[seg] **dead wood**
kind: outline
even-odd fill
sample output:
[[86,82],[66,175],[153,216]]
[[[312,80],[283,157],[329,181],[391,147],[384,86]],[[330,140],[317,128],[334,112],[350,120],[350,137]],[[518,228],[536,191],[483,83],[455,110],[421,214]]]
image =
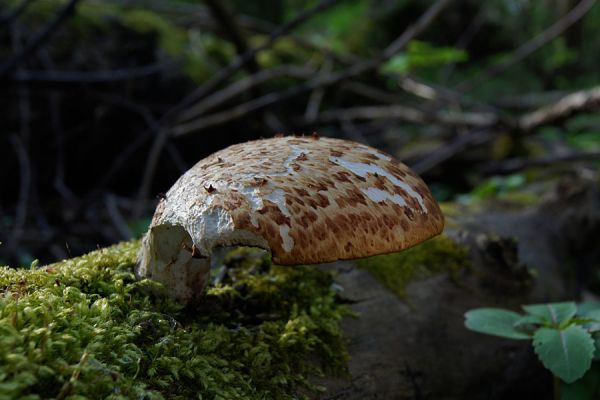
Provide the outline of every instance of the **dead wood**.
[[[361,316],[343,321],[351,358],[349,365],[350,377],[323,379],[322,383],[329,389],[320,399],[499,399],[514,396],[518,398],[550,398],[552,377],[541,365],[534,355],[529,342],[513,341],[476,334],[465,329],[463,314],[470,309],[480,307],[500,307],[518,310],[520,305],[577,298],[582,282],[565,280],[564,275],[573,275],[566,263],[576,253],[584,252],[600,260],[600,251],[591,249],[600,226],[600,191],[597,183],[580,181],[560,183],[553,195],[538,205],[517,210],[504,207],[493,207],[465,213],[462,217],[450,219],[446,233],[470,248],[472,267],[453,277],[443,274],[410,283],[407,289],[407,299],[403,301],[387,290],[365,270],[349,262],[330,265],[338,273],[337,282],[344,288],[343,296]],[[575,265],[575,269],[585,271],[592,260],[589,256],[586,264]]]

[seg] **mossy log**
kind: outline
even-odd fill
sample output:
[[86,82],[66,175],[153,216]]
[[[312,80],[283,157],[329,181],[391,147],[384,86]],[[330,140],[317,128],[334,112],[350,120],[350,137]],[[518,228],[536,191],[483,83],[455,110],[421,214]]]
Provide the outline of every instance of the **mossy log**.
[[[455,206],[447,207],[448,221],[446,234],[468,250],[469,256],[463,257],[462,269],[443,239],[436,246],[434,241],[413,249],[401,263],[409,269],[399,273],[386,266],[399,255],[382,256],[357,264],[339,263],[329,266],[338,273],[336,280],[343,288],[342,296],[361,317],[343,319],[342,328],[348,340],[350,378],[321,380],[328,390],[320,399],[366,400],[371,399],[470,399],[551,398],[552,378],[536,358],[528,341],[512,341],[473,333],[464,328],[464,312],[479,307],[499,307],[517,310],[524,304],[580,298],[587,271],[600,261],[600,251],[595,244],[600,230],[600,197],[597,183],[576,181],[560,184],[551,195],[533,205],[515,208],[514,204],[488,204],[467,208]],[[368,267],[376,267],[376,274],[369,273]]]

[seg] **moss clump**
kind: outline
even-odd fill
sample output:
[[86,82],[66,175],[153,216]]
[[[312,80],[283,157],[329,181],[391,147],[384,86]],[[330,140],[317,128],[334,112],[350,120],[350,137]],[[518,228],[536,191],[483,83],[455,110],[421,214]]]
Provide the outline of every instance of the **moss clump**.
[[459,245],[445,235],[441,235],[407,250],[400,252],[366,258],[359,261],[359,266],[366,269],[387,288],[402,299],[406,299],[406,286],[410,281],[426,278],[442,272],[454,273],[461,269],[468,267],[469,263],[468,251],[466,247]]
[[132,272],[139,242],[129,242],[39,269],[12,269],[0,266],[0,399],[77,398],[126,398],[149,399],[173,398],[230,399],[299,399],[299,389],[319,390],[308,382],[309,377],[325,370],[344,371],[347,355],[338,324],[346,310],[335,302],[335,295],[330,288],[331,275],[316,268],[274,266],[263,256],[243,255],[237,252],[219,285],[210,289],[201,308],[183,308],[169,301],[148,295],[149,281],[136,282]]

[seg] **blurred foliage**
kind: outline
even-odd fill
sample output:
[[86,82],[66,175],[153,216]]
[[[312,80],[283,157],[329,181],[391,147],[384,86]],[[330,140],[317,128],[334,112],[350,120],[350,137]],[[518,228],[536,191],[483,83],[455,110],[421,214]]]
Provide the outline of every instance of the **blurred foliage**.
[[466,62],[468,58],[468,54],[463,50],[451,47],[437,47],[429,43],[417,40],[413,40],[408,45],[406,51],[394,56],[382,66],[382,71],[388,73],[405,73],[417,71],[429,67],[438,67],[450,63]]

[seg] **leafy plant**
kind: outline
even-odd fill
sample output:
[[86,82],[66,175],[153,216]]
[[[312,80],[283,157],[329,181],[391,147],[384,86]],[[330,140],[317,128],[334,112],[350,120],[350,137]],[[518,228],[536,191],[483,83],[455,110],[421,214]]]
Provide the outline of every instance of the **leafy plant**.
[[523,306],[524,314],[502,309],[492,308],[481,308],[468,311],[465,315],[465,325],[468,329],[482,333],[505,338],[520,340],[532,340],[535,352],[543,365],[557,377],[567,383],[571,383],[581,378],[590,369],[593,359],[600,357],[600,303],[589,302],[578,305],[573,302],[556,303],[529,305]]

